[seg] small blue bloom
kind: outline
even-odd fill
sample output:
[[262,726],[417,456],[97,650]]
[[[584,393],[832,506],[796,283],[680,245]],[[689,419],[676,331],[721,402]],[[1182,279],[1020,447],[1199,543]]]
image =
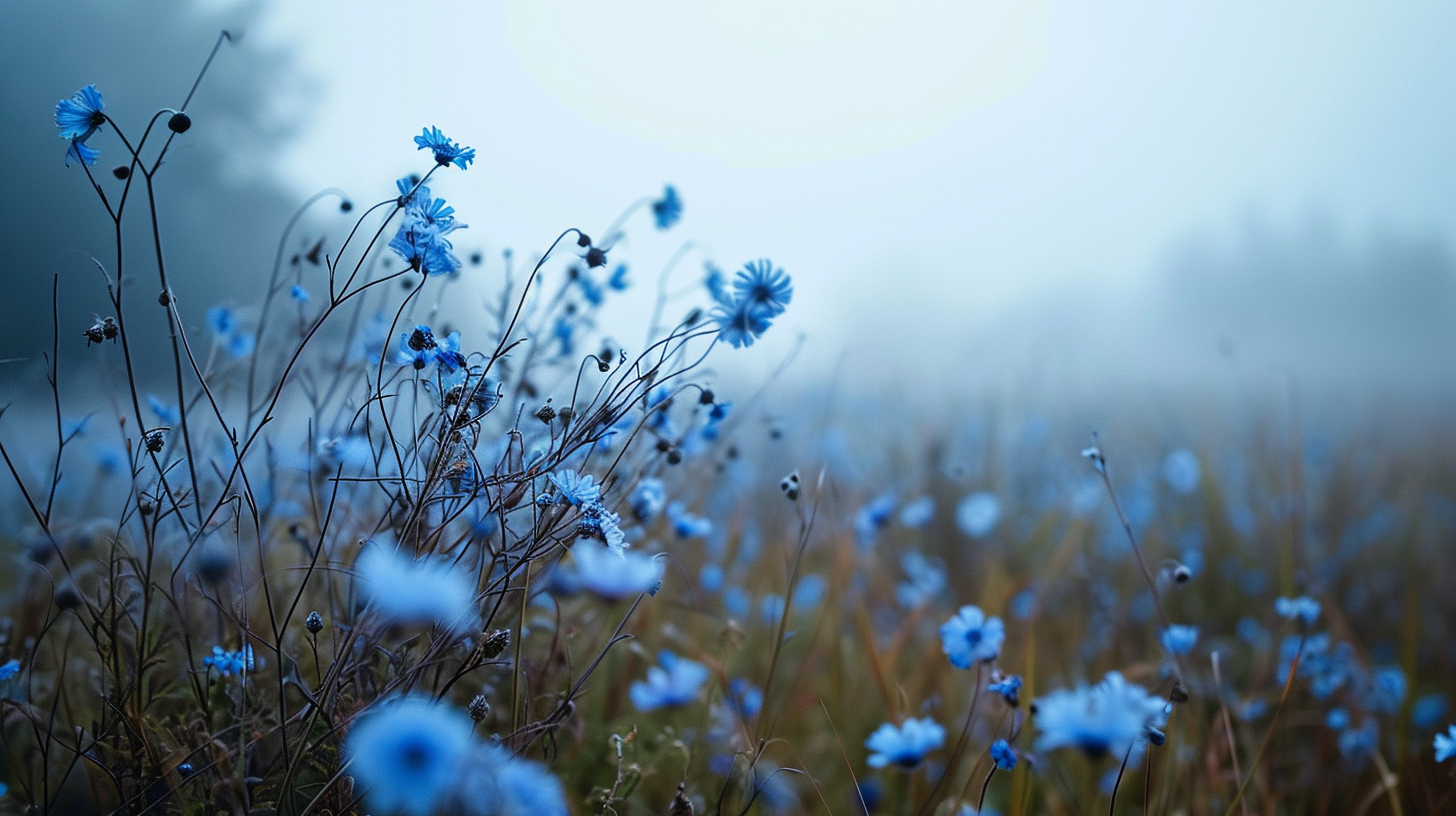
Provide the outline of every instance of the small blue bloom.
[[206,317],[208,324],[216,335],[223,336],[231,334],[237,327],[237,323],[232,311],[224,306],[216,306],[207,310]]
[[628,272],[628,268],[626,264],[618,264],[608,279],[607,286],[614,291],[624,291],[630,287],[630,281],[627,276]]
[[595,483],[595,478],[590,475],[580,475],[574,470],[569,469],[550,474],[548,478],[558,491],[559,501],[573,505],[578,506],[597,500],[601,494],[601,487]]
[[1161,727],[1166,718],[1167,707],[1164,701],[1150,695],[1141,687],[1127,683],[1119,672],[1109,672],[1100,684],[1057,690],[1037,700],[1037,726],[1041,733],[1036,742],[1036,751],[1047,751],[1062,747],[1077,747],[1093,757],[1105,755],[1123,756],[1138,741],[1147,737],[1149,728]]
[[1163,630],[1161,637],[1162,646],[1172,655],[1185,655],[1191,652],[1197,641],[1199,633],[1196,626],[1174,624]]
[[772,314],[746,300],[733,303],[721,304],[714,309],[710,316],[719,328],[719,338],[736,348],[751,346],[756,339],[770,327]]
[[594,498],[581,505],[581,516],[578,520],[577,532],[579,536],[597,538],[604,542],[610,549],[620,554],[624,552],[628,545],[625,534],[620,527],[620,515],[609,510],[601,503],[600,499]]
[[946,589],[947,579],[943,564],[937,559],[928,559],[917,551],[910,550],[901,558],[901,566],[908,579],[896,586],[896,599],[903,608],[912,609],[931,603]]
[[998,739],[991,745],[990,755],[998,769],[1005,771],[1013,770],[1017,762],[1017,755],[1005,739]]
[[733,298],[728,292],[726,279],[722,271],[710,262],[705,262],[704,267],[705,272],[704,285],[714,303],[719,305],[732,306]]
[[999,617],[987,618],[981,609],[971,604],[963,607],[939,628],[943,650],[956,668],[969,669],[976,663],[993,660],[998,657],[1004,640],[1004,625]]
[[704,537],[712,533],[712,521],[706,518],[693,515],[685,510],[681,502],[674,502],[668,506],[667,513],[673,527],[675,535],[679,538]]
[[983,491],[968,495],[957,505],[956,516],[957,526],[964,534],[973,539],[983,539],[995,529],[1000,519],[1001,513],[1000,503],[995,494]]
[[716,592],[722,589],[725,577],[722,567],[712,562],[704,565],[700,571],[699,584],[704,591],[711,592]]
[[1200,479],[1200,466],[1196,455],[1186,449],[1178,449],[1168,454],[1163,463],[1163,476],[1174,492],[1180,495],[1188,495],[1197,490]]
[[919,765],[928,752],[944,746],[945,729],[929,718],[920,719],[909,718],[899,727],[885,722],[865,740],[865,747],[873,751],[866,761],[871,768],[881,768],[892,764],[907,769],[912,769]]
[[899,517],[900,523],[904,526],[912,528],[921,528],[930,523],[934,516],[935,504],[933,498],[927,495],[918,498],[908,503],[901,509]]
[[453,163],[463,170],[468,169],[469,164],[475,159],[476,151],[472,148],[461,146],[448,138],[436,127],[422,129],[422,134],[413,138],[418,148],[431,150],[437,163],[443,167]]
[[728,696],[729,701],[744,720],[753,718],[761,711],[763,703],[763,692],[744,678],[737,678],[729,683]]
[[671,227],[680,219],[682,211],[682,203],[674,186],[666,184],[662,197],[651,204],[657,228],[661,230],[665,230]]
[[451,707],[420,697],[407,697],[376,704],[351,731],[344,747],[351,773],[364,791],[369,807],[377,812],[427,816],[438,811],[454,791],[472,746],[472,723],[466,714]]
[[573,566],[570,570],[570,579],[575,587],[609,601],[616,601],[645,593],[655,595],[663,578],[664,564],[661,558],[641,552],[616,551],[587,539],[579,539],[571,548]]
[[1019,706],[1019,693],[1023,684],[1022,677],[1015,675],[1005,677],[1000,681],[989,684],[986,690],[998,694],[1013,708]]
[[1391,665],[1374,670],[1366,703],[1369,710],[1380,713],[1393,714],[1398,712],[1406,696],[1408,684],[1404,671],[1398,666]]
[[255,660],[251,645],[244,645],[243,649],[236,651],[226,651],[220,646],[213,646],[212,655],[204,657],[202,661],[204,665],[210,666],[218,671],[224,677],[235,675],[241,676],[255,669]]
[[653,519],[664,507],[666,500],[664,483],[659,479],[649,477],[640,480],[629,495],[627,502],[637,520],[644,523]]
[[1349,760],[1359,760],[1369,756],[1377,750],[1379,741],[1378,727],[1373,719],[1367,719],[1357,728],[1348,728],[1340,734],[1338,742],[1342,755]]
[[1348,729],[1351,725],[1351,719],[1348,711],[1342,707],[1337,707],[1330,710],[1326,716],[1326,725],[1331,729],[1337,731],[1342,731]]
[[735,300],[740,303],[762,311],[765,317],[772,318],[784,312],[792,297],[793,291],[790,277],[781,269],[775,269],[771,261],[762,259],[749,262],[736,274],[733,285]]
[[1448,731],[1444,734],[1438,734],[1434,737],[1433,744],[1435,751],[1435,760],[1442,763],[1456,755],[1456,724],[1448,725]]
[[703,684],[708,680],[710,673],[707,667],[700,663],[678,656],[671,651],[663,650],[658,655],[659,666],[649,667],[645,681],[634,681],[629,690],[629,697],[639,711],[647,712],[660,708],[681,706],[695,702],[699,697]]
[[887,525],[892,517],[896,506],[895,494],[888,491],[879,495],[859,508],[855,517],[854,524],[860,547],[864,549],[873,545],[879,531]]
[[290,290],[290,297],[295,301],[299,303],[306,303],[310,301],[310,294],[302,285],[293,285]]
[[1448,708],[1447,696],[1438,692],[1422,696],[1414,702],[1411,711],[1411,722],[1417,728],[1423,730],[1434,728],[1440,720],[1446,715]]
[[601,306],[604,301],[605,293],[602,287],[594,280],[589,272],[579,272],[574,279],[586,302],[592,306]]
[[1280,616],[1289,620],[1300,619],[1307,626],[1313,625],[1320,612],[1320,603],[1306,595],[1293,598],[1281,597],[1276,599],[1275,606],[1276,613]]
[[170,405],[154,395],[149,394],[147,398],[149,407],[156,416],[160,422],[174,426],[180,423],[181,417],[178,408]]
[[58,101],[55,111],[55,122],[60,131],[60,136],[70,142],[67,154],[67,166],[72,158],[89,165],[94,165],[99,157],[99,151],[86,145],[86,141],[106,123],[103,97],[93,84],[78,90],[71,98]]
[[21,665],[19,659],[12,659],[0,666],[0,681],[6,681],[13,677],[19,672]]

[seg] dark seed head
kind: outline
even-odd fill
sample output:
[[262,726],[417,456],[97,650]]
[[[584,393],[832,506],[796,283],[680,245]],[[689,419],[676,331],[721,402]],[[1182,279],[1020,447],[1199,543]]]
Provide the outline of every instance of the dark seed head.
[[713,404],[715,397],[714,392],[709,389],[704,389],[700,394],[699,403],[703,405],[709,405]]
[[190,118],[185,112],[177,112],[170,117],[167,124],[168,128],[174,133],[181,134],[190,129],[192,123]]
[[321,615],[316,611],[311,611],[307,617],[305,622],[305,626],[308,632],[315,635],[319,633],[323,627],[323,623]]
[[591,247],[587,252],[585,258],[589,268],[595,268],[605,266],[607,262],[607,255],[606,251],[598,247]]
[[468,710],[472,720],[479,722],[484,719],[490,710],[489,704],[484,694],[479,694],[474,697],[469,704]]
[[677,448],[673,448],[667,452],[666,460],[669,465],[676,465],[682,462],[683,457],[681,452]]
[[583,233],[580,233],[577,241],[579,247],[585,248],[591,246],[591,240],[589,236]]
[[346,213],[352,211],[353,206],[352,202],[348,200],[343,200],[339,206],[341,211]]
[[130,174],[130,169],[128,165],[118,165],[113,169],[112,173],[115,178],[122,180],[124,180],[128,178]]
[[53,598],[58,608],[62,610],[69,610],[79,607],[82,602],[82,597],[75,584],[67,580],[62,583],[56,588]]
[[504,652],[510,642],[510,631],[506,629],[498,629],[487,636],[481,648],[482,655],[487,659],[494,659]]

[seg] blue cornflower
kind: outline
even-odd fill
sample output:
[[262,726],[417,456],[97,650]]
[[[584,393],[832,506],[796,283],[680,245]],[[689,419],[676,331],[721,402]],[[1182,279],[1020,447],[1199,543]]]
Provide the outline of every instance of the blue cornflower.
[[605,298],[604,289],[594,280],[589,272],[579,272],[574,279],[582,293],[583,298],[591,306],[601,306]]
[[472,722],[464,713],[445,705],[420,697],[406,697],[376,704],[351,731],[344,747],[351,773],[365,794],[369,807],[377,812],[427,816],[436,812],[452,796],[472,747]]
[[1022,677],[1015,675],[1006,677],[998,682],[993,682],[987,686],[987,690],[998,694],[1013,708],[1019,706],[1019,693],[1023,684]]
[[627,500],[633,514],[639,522],[646,523],[656,516],[664,507],[666,499],[664,483],[659,479],[649,477],[641,480],[634,487]]
[[705,591],[716,592],[722,589],[725,578],[725,572],[719,564],[709,563],[704,565],[700,571],[699,584]]
[[1005,771],[1013,770],[1018,758],[1016,753],[1005,739],[998,739],[990,746],[990,755],[998,769]]
[[442,812],[457,812],[486,816],[570,816],[563,785],[548,769],[539,763],[513,755],[502,747],[487,744],[479,746],[470,752],[458,775],[458,789],[451,804],[456,805],[456,809],[436,808]]
[[387,245],[414,269],[426,275],[454,273],[460,269],[462,263],[453,253],[453,245],[445,236],[466,226],[455,221],[453,208],[448,206],[443,199],[432,198],[428,187],[416,187],[413,178],[406,177],[397,180],[397,187],[400,191],[399,205],[404,211],[398,231]]
[[1435,760],[1442,763],[1456,755],[1456,724],[1448,725],[1448,731],[1444,734],[1439,733],[1434,737],[1433,744],[1435,751]]
[[560,502],[578,506],[591,502],[599,498],[601,494],[601,487],[595,483],[595,478],[590,475],[580,475],[574,470],[568,469],[550,474],[548,478],[557,490]]
[[216,335],[225,336],[234,332],[237,328],[237,322],[233,312],[225,306],[216,306],[207,310],[206,317],[208,324]]
[[1161,635],[1161,643],[1167,651],[1174,655],[1184,655],[1190,653],[1197,641],[1199,632],[1197,627],[1189,625],[1181,625],[1175,624],[1164,629]]
[[1345,730],[1339,735],[1338,744],[1342,755],[1348,760],[1356,760],[1364,758],[1375,752],[1378,748],[1379,738],[1378,726],[1373,719],[1367,719],[1358,727],[1352,727]]
[[565,578],[573,588],[587,591],[605,600],[614,601],[632,597],[645,593],[655,595],[661,584],[664,568],[663,559],[640,552],[615,551],[588,539],[579,539],[571,548],[573,564]]
[[872,768],[885,767],[892,764],[909,770],[918,766],[928,752],[944,746],[945,729],[930,718],[919,719],[909,718],[899,727],[885,722],[865,740],[865,747],[872,751],[866,762]]
[[1307,626],[1313,625],[1320,612],[1319,602],[1305,595],[1293,598],[1281,597],[1275,600],[1275,610],[1278,615],[1290,620],[1299,619]]
[[21,665],[19,659],[12,659],[0,666],[0,682],[6,681],[13,677],[19,672]]
[[1062,747],[1077,747],[1095,758],[1109,753],[1123,757],[1135,742],[1149,735],[1148,729],[1161,727],[1166,718],[1166,704],[1141,687],[1127,683],[1119,672],[1109,672],[1100,684],[1057,690],[1036,701],[1037,710],[1036,721],[1040,733],[1035,748],[1040,752]]
[[670,184],[665,186],[662,197],[651,204],[657,228],[661,230],[665,230],[671,227],[680,219],[682,211],[682,203],[675,188]]
[[733,299],[727,290],[727,283],[723,271],[710,262],[704,262],[705,273],[704,278],[704,284],[711,298],[716,304],[728,306],[732,305]]
[[755,262],[749,262],[736,274],[733,284],[735,300],[762,310],[767,318],[775,317],[784,311],[792,298],[793,290],[790,277],[781,269],[775,269],[771,261],[762,259]]
[[295,301],[299,303],[306,303],[310,301],[310,294],[302,285],[293,285],[290,290],[290,297]]
[[1351,719],[1348,711],[1342,707],[1336,707],[1327,713],[1325,723],[1331,729],[1337,731],[1342,731],[1351,727]]
[[413,138],[418,148],[432,150],[437,163],[443,167],[453,163],[461,169],[465,171],[476,156],[475,149],[459,145],[445,136],[437,127],[422,129],[422,134]]
[[205,656],[202,661],[204,665],[210,666],[218,671],[224,677],[235,675],[242,676],[255,668],[255,660],[252,646],[245,644],[241,650],[235,651],[224,650],[221,646],[214,646],[210,656]]
[[575,327],[565,316],[560,316],[553,325],[552,336],[561,343],[561,356],[565,357],[573,354]]
[[71,98],[58,101],[55,112],[55,122],[60,131],[60,136],[70,142],[66,157],[66,165],[73,159],[93,166],[99,158],[99,150],[90,147],[84,143],[105,124],[104,100],[93,84],[78,90]]
[[625,534],[620,527],[620,516],[606,508],[599,499],[592,499],[581,506],[581,516],[578,521],[577,530],[579,536],[599,538],[612,550],[620,554],[625,551],[628,546]]
[[994,493],[982,491],[968,495],[958,505],[956,511],[956,520],[958,528],[967,536],[974,539],[983,539],[995,529],[1000,519],[1001,511],[999,500]]
[[662,650],[658,656],[659,666],[649,667],[645,681],[634,681],[629,690],[629,697],[638,710],[644,712],[666,707],[677,707],[695,702],[710,674],[709,669],[702,664],[679,656],[668,650]]
[[981,609],[971,604],[963,607],[939,628],[943,650],[956,668],[969,669],[976,663],[993,660],[999,655],[1004,639],[1004,625],[999,617],[987,618]]
[[721,304],[714,309],[710,316],[719,328],[719,338],[736,348],[751,346],[756,339],[770,327],[772,314],[749,301],[744,300],[731,303]]
[[1393,714],[1398,712],[1406,696],[1408,685],[1405,673],[1400,667],[1391,665],[1374,670],[1365,704],[1369,710],[1380,713]]

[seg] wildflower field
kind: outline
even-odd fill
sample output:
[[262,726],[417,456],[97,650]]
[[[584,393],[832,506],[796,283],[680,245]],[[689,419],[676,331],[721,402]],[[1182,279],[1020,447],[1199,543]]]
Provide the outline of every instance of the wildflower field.
[[[674,245],[687,191],[653,189],[602,230],[563,229],[536,246],[486,257],[466,250],[474,228],[446,202],[485,157],[431,126],[399,150],[418,158],[418,172],[354,194],[324,191],[281,218],[274,266],[258,275],[255,302],[213,306],[199,326],[185,319],[156,205],[169,154],[190,138],[189,96],[152,111],[109,107],[101,78],[56,104],[57,160],[97,195],[93,210],[55,215],[115,225],[115,253],[55,274],[89,277],[107,312],[53,299],[53,334],[6,354],[33,361],[0,412],[0,544],[9,565],[0,586],[0,812],[32,814],[853,814],[1402,814],[1456,812],[1456,609],[1448,563],[1456,535],[1456,464],[1447,415],[1346,423],[1322,435],[1275,409],[1238,420],[1195,404],[1152,411],[1133,398],[1098,411],[1106,425],[1049,406],[912,408],[829,396],[799,384],[714,382],[715,360],[762,352],[754,343],[797,304],[791,274],[753,247],[741,258],[634,267],[624,236]],[[601,325],[600,306],[630,287],[656,287],[656,308],[637,325]],[[448,324],[437,317],[466,277],[494,291],[481,321]],[[324,237],[306,227],[321,212],[349,225]],[[139,233],[151,252],[122,252]]]

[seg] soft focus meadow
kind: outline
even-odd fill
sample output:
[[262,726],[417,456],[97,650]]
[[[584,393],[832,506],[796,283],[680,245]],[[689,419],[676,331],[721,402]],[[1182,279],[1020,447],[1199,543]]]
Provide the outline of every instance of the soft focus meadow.
[[[0,588],[0,811],[17,813],[646,814],[1432,813],[1456,811],[1456,642],[1448,558],[1456,531],[1456,457],[1441,421],[1393,419],[1322,438],[1276,410],[1247,423],[1195,407],[1168,424],[1130,395],[1096,433],[1079,416],[952,406],[927,411],[890,401],[836,413],[779,404],[784,366],[753,388],[714,384],[715,360],[763,352],[754,342],[796,305],[792,273],[759,256],[705,264],[678,251],[663,269],[634,266],[633,246],[674,246],[688,191],[650,188],[601,231],[565,225],[540,246],[486,254],[465,250],[469,216],[446,203],[482,156],[426,122],[411,145],[419,171],[354,193],[320,191],[288,220],[250,301],[211,307],[205,331],[189,330],[168,281],[167,226],[157,215],[170,153],[189,140],[191,94],[148,111],[109,107],[100,78],[56,105],[57,160],[97,195],[92,210],[47,215],[114,226],[116,252],[63,274],[89,276],[95,296],[84,305],[52,298],[52,335],[30,338],[34,383],[6,396],[0,420],[0,541],[9,565]],[[637,325],[602,325],[601,307],[626,289],[647,287],[657,307]],[[492,291],[488,321],[452,324],[441,313],[470,281]],[[314,235],[309,217],[325,211],[346,228]],[[191,91],[207,94],[205,65]]]

